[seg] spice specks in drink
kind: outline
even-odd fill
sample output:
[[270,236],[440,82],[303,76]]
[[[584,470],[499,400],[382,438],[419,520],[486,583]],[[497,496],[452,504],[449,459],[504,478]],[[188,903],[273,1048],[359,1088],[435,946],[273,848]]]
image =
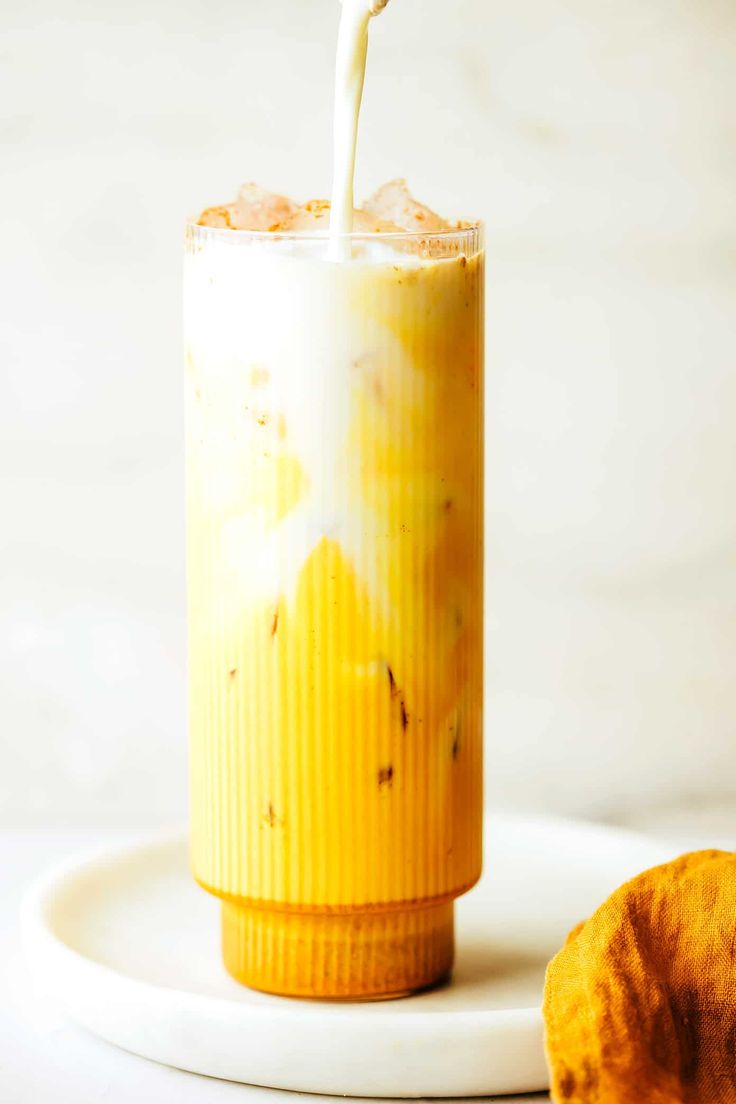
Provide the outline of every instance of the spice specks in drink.
[[278,628],[279,616],[278,609],[273,615],[271,630],[271,636],[275,638]]
[[406,732],[409,722],[409,717],[403,697],[401,697],[391,666],[386,662],[386,668],[389,681],[390,695],[392,700],[399,699],[399,706],[402,729]]
[[392,787],[394,772],[393,765],[389,764],[388,766],[380,768],[378,772],[378,783],[379,789],[385,786]]
[[276,813],[272,802],[269,802],[267,811],[263,818],[264,821],[269,827],[274,828],[284,824],[279,818]]

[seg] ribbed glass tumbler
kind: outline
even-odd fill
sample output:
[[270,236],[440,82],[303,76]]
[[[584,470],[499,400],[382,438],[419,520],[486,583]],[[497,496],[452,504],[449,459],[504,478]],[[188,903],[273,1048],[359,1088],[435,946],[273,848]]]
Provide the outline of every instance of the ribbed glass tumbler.
[[192,863],[197,881],[222,900],[224,961],[233,976],[254,988],[292,996],[370,1000],[407,994],[448,976],[453,960],[453,901],[477,881],[481,865],[483,604],[483,244],[481,226],[432,234],[353,235],[348,261],[329,260],[324,236],[289,236],[191,226],[187,228],[185,274]]

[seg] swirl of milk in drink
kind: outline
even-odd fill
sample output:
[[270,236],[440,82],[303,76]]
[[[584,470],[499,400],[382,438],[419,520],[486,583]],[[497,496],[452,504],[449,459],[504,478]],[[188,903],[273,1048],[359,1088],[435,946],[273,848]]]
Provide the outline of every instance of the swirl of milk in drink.
[[388,0],[342,0],[343,6],[338,35],[335,82],[333,137],[333,176],[330,227],[330,257],[336,260],[349,258],[351,254],[350,240],[344,237],[352,231],[354,200],[353,190],[358,123],[364,82],[368,42],[368,28],[371,17],[378,14],[386,7]]

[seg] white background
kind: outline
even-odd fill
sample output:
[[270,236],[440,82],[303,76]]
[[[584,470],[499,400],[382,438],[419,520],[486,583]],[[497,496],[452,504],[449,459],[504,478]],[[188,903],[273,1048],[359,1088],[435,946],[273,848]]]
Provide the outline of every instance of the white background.
[[[359,153],[358,195],[394,175],[407,175],[415,192],[446,215],[480,215],[488,219],[489,794],[497,804],[626,820],[681,802],[726,804],[736,791],[736,162],[733,105],[736,94],[736,12],[732,0],[396,0],[374,25]],[[185,647],[180,279],[182,223],[186,214],[231,196],[240,180],[253,179],[301,198],[326,195],[330,174],[330,115],[337,0],[27,0],[0,8],[0,347],[2,382],[0,409],[0,820],[7,825],[105,826],[167,822],[185,815]]]

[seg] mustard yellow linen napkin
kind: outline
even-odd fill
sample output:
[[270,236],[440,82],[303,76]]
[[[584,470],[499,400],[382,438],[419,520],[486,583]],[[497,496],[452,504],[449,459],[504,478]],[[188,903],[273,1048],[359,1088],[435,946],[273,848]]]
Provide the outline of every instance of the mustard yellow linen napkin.
[[547,969],[543,1008],[552,1098],[558,1104],[736,1104],[736,853],[711,850],[691,853],[647,871],[620,887],[590,918],[574,929]]

